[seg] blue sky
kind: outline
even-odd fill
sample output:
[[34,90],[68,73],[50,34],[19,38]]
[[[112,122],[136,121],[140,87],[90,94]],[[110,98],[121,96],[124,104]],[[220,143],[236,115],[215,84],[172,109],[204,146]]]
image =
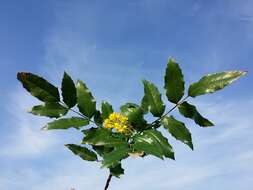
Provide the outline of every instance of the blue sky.
[[[119,105],[129,101],[138,103],[143,95],[141,80],[145,78],[155,82],[162,92],[164,71],[168,57],[172,56],[179,62],[188,85],[207,73],[239,69],[250,71],[248,75],[228,88],[215,94],[191,100],[201,112],[217,125],[212,129],[200,129],[189,120],[185,120],[188,127],[192,131],[195,151],[191,152],[188,148],[169,137],[171,143],[175,146],[176,162],[168,160],[162,161],[152,157],[144,159],[130,159],[124,162],[125,174],[120,180],[112,179],[111,190],[125,189],[132,190],[163,190],[167,189],[182,190],[223,189],[238,190],[248,190],[253,184],[252,119],[251,110],[253,106],[252,74],[253,44],[253,2],[249,0],[240,1],[234,0],[222,1],[180,0],[92,1],[65,1],[13,0],[0,2],[0,62],[1,66],[0,85],[1,124],[0,131],[0,189],[17,190],[45,190],[49,189],[68,190],[72,187],[76,189],[102,189],[108,172],[99,169],[99,165],[84,162],[67,151],[63,145],[67,143],[78,143],[82,137],[76,130],[44,132],[39,130],[49,119],[31,116],[25,111],[34,105],[40,103],[24,90],[16,79],[16,72],[21,71],[28,71],[36,73],[59,85],[65,69],[75,79],[83,79],[92,91],[98,102],[102,100],[111,101],[117,111]],[[173,113],[176,117],[181,118],[177,113]]]

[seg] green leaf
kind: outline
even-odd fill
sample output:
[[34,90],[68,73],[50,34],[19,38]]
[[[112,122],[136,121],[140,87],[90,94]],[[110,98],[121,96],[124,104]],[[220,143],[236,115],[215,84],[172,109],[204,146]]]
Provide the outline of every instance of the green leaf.
[[113,109],[112,105],[105,101],[103,101],[101,107],[102,112],[102,116],[103,120],[107,119],[112,112],[113,114]]
[[94,115],[93,117],[95,122],[97,126],[102,126],[103,122],[103,119],[101,115],[100,111],[97,110]]
[[92,129],[85,130],[82,132],[86,135],[85,136],[83,139],[82,144],[88,144],[98,146],[114,147],[117,146],[126,145],[127,143],[126,139],[121,138],[107,129],[103,128],[90,128]]
[[172,116],[168,117],[167,116],[163,118],[161,122],[162,122],[163,126],[170,132],[170,134],[178,140],[184,143],[190,147],[193,151],[193,146],[192,141],[191,134],[187,128],[186,129],[185,124],[177,120]]
[[41,77],[38,76],[31,73],[21,72],[20,71],[17,75],[17,79],[23,84],[23,87],[35,97],[44,102],[59,102],[60,100],[58,89],[47,81]]
[[42,128],[46,130],[57,129],[68,129],[72,127],[78,129],[79,129],[83,126],[85,126],[89,124],[89,120],[84,118],[76,117],[73,117],[69,118],[65,118],[59,119],[49,123],[44,127]]
[[82,81],[78,80],[76,87],[77,89],[77,100],[79,111],[86,116],[90,118],[95,114],[96,108],[96,102],[94,98],[91,93],[86,86]]
[[110,170],[110,174],[116,177],[120,177],[119,176],[124,174],[124,170],[121,165],[122,164],[119,164],[114,167],[111,167]]
[[176,104],[177,103],[180,101],[184,94],[184,80],[182,72],[179,66],[173,59],[169,59],[169,61],[167,65],[166,72],[164,80],[165,80],[165,84],[164,87],[166,91],[166,95],[169,101]]
[[123,159],[127,157],[128,157],[128,153],[129,149],[128,146],[120,146],[118,147],[117,147],[111,152],[104,155],[104,159],[102,163],[102,167],[108,167],[108,168],[117,166],[120,162]]
[[144,118],[144,114],[143,110],[139,105],[132,103],[126,103],[126,104],[120,107],[121,113],[123,115],[129,118],[128,119],[128,120],[131,125],[132,126],[137,130],[142,130],[146,128],[147,124],[146,120]]
[[141,133],[137,134],[133,137],[134,141],[134,144],[132,145],[135,150],[143,151],[147,154],[150,154],[158,157],[159,158],[163,159],[164,156],[168,158],[174,159],[174,153],[171,145],[168,143],[167,138],[164,137],[161,132],[160,132],[156,130],[146,130]]
[[98,146],[96,146],[92,145],[92,147],[97,153],[99,155],[102,157],[104,157],[105,154],[110,152],[114,150],[113,149],[112,147]]
[[142,100],[142,105],[141,107],[146,111],[150,111],[155,117],[159,117],[164,113],[165,107],[165,106],[161,98],[161,95],[157,87],[152,83],[146,80],[143,80],[144,88],[144,96]]
[[64,115],[68,112],[68,109],[64,107],[58,103],[54,102],[48,102],[42,105],[38,105],[33,107],[29,112],[30,113],[35,114],[33,115],[46,116],[52,118],[56,118],[60,117]]
[[201,78],[198,82],[191,84],[188,90],[188,95],[192,97],[197,97],[195,96],[203,95],[208,93],[212,93],[221,89],[230,84],[238,79],[242,76],[246,74],[248,72],[242,71],[226,71],[228,72],[223,72],[219,73],[209,74]]
[[66,103],[66,105],[70,108],[71,108],[75,106],[77,102],[77,98],[75,85],[73,81],[69,75],[65,72],[64,71],[64,75],[62,81],[62,86],[61,91],[62,89],[62,95],[64,103]]
[[195,106],[192,105],[185,101],[186,102],[184,102],[178,106],[179,111],[184,117],[193,119],[195,122],[197,124],[203,127],[214,126],[214,124],[210,121],[205,118],[201,115],[200,114],[197,110]]
[[97,155],[92,151],[88,149],[88,148],[73,144],[66,144],[65,146],[69,149],[76,155],[77,155],[83,159],[83,160],[92,161],[97,161]]

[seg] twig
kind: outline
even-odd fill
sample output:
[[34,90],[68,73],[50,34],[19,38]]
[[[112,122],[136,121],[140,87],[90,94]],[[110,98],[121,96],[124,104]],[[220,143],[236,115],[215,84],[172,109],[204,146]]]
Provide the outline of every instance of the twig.
[[183,99],[182,100],[182,101],[178,103],[167,112],[163,115],[151,123],[150,125],[152,125],[158,121],[162,119],[166,116],[171,112],[185,101],[189,96],[187,96]]
[[59,102],[63,105],[62,106],[71,111],[86,119],[95,124],[96,124],[96,122],[92,120],[88,117],[79,112],[74,110],[75,109],[68,108],[68,106],[63,102]]

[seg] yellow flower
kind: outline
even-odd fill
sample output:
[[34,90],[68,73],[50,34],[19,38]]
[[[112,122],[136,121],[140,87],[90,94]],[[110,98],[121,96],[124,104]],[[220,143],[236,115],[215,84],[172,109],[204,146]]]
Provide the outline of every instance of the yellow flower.
[[132,133],[133,132],[131,127],[128,122],[128,118],[124,116],[119,113],[114,112],[109,115],[109,118],[105,119],[104,123],[104,127],[108,129],[115,129],[117,132],[122,133],[127,135]]

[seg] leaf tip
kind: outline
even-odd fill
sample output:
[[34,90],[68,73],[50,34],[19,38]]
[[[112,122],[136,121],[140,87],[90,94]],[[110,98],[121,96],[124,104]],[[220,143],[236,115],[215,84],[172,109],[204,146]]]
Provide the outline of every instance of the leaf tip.
[[212,127],[216,125],[210,121],[207,122],[209,123],[207,123],[202,127]]
[[173,57],[169,57],[168,60],[168,62],[175,62],[175,59]]
[[79,85],[83,82],[79,79],[77,79],[76,84],[76,86],[81,86]]
[[41,130],[44,131],[48,130],[48,125],[46,125],[42,127]]
[[19,79],[20,73],[22,72],[17,72],[16,76],[17,78],[18,79]]
[[190,147],[193,152],[194,150],[194,148],[193,143],[190,143],[189,146]]
[[25,72],[18,72],[16,78],[17,76],[17,80],[18,80],[22,83],[23,83],[24,73]]
[[31,109],[27,109],[26,112],[28,113],[32,113],[32,109],[30,108]]
[[143,78],[142,80],[141,80],[144,85],[147,81],[147,80]]
[[245,70],[243,72],[242,70],[242,75],[245,75],[249,72]]
[[19,81],[21,77],[24,72],[17,72],[17,78]]

